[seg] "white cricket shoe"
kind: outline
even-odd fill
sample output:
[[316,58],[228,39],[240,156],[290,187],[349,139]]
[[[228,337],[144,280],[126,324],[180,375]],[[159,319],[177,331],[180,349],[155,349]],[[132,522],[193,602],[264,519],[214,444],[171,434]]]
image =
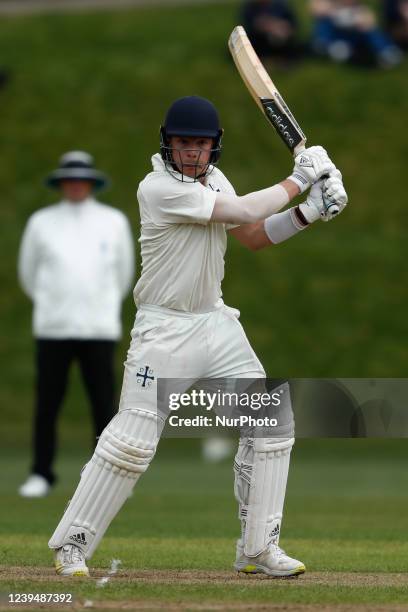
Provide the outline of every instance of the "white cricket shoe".
[[233,567],[239,572],[250,574],[262,573],[270,576],[283,577],[296,576],[305,572],[306,569],[304,564],[297,560],[289,557],[280,547],[274,544],[270,545],[269,549],[260,554],[255,557],[247,557],[244,553],[242,543],[238,540],[237,547],[237,552],[236,561]]
[[81,549],[74,545],[68,544],[55,550],[55,555],[54,560],[56,573],[63,576],[89,576],[89,571],[85,561],[85,556]]
[[51,486],[47,479],[40,475],[36,474],[31,474],[24,483],[24,484],[19,487],[18,492],[20,496],[30,498],[38,498],[46,496],[50,492]]

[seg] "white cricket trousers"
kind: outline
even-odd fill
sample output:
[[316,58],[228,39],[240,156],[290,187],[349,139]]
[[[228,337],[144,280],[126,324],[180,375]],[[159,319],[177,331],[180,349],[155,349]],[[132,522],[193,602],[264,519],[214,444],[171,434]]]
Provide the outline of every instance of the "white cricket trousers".
[[[102,433],[93,456],[84,469],[77,489],[49,543],[51,549],[73,543],[81,549],[87,558],[91,557],[109,525],[128,497],[138,479],[147,469],[155,453],[165,419],[157,403],[157,378],[194,381],[202,379],[239,378],[265,378],[265,372],[253,350],[238,319],[239,311],[223,305],[211,312],[200,314],[185,313],[145,304],[138,309],[125,368],[119,411]],[[254,555],[266,548],[273,537],[279,536],[290,451],[294,439],[254,440],[243,438],[235,460],[236,481],[235,492],[240,508],[242,527],[242,541],[247,554]]]
[[132,339],[126,362],[119,411],[140,408],[154,412],[157,412],[157,378],[200,380],[204,378],[265,378],[265,371],[251,346],[239,321],[239,311],[223,304],[214,311],[199,314],[173,310],[153,305],[143,305],[139,307],[131,335]]

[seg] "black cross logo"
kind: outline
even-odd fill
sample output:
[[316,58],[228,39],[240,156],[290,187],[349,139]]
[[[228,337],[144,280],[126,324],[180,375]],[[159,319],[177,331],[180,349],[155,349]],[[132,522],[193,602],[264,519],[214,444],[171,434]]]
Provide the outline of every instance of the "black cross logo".
[[[144,368],[142,366],[139,370],[136,375],[136,376],[140,378],[137,378],[137,382],[141,384],[142,387],[150,386],[155,377],[151,375],[154,373],[153,372],[147,364]],[[141,382],[141,379],[143,379],[143,382]]]

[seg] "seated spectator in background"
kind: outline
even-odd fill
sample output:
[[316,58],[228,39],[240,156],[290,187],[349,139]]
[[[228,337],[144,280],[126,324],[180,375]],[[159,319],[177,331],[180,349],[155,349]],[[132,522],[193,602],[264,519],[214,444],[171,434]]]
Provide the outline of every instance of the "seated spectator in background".
[[375,15],[371,9],[359,0],[311,0],[311,11],[315,21],[312,46],[317,54],[327,56],[336,62],[347,62],[374,65],[386,68],[392,67],[398,64],[402,58],[401,52],[388,37],[384,32],[380,30],[377,24]]
[[384,0],[384,18],[387,31],[395,43],[404,50],[408,50],[408,0]]
[[242,23],[257,53],[261,58],[270,57],[276,57],[283,60],[292,60],[299,56],[299,46],[297,42],[297,38],[298,26],[295,14],[287,0],[249,0],[243,3],[241,15]]
[[120,305],[130,288],[134,267],[133,244],[129,223],[123,212],[95,200],[94,193],[106,186],[107,178],[94,168],[92,156],[80,151],[73,151],[62,156],[59,168],[48,176],[47,184],[61,193],[61,201],[36,212],[31,216],[24,231],[19,256],[19,276],[22,287],[34,304],[33,328],[36,344],[36,376],[33,442],[33,457],[30,476],[18,490],[22,497],[41,497],[47,494],[55,481],[53,466],[56,449],[56,423],[67,386],[70,367],[73,362],[78,362],[91,406],[95,437],[99,436],[112,417],[115,409],[114,384],[114,349],[121,332]]

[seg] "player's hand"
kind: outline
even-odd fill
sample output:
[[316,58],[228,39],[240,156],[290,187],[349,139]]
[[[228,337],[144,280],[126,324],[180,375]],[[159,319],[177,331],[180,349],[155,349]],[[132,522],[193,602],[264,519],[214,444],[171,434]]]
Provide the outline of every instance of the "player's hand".
[[299,186],[301,194],[312,185],[325,175],[329,175],[336,168],[323,147],[319,146],[314,146],[304,150],[295,157],[295,163],[292,175],[287,178]]
[[314,222],[322,217],[324,213],[323,186],[324,181],[321,179],[313,185],[311,189],[305,202],[301,203],[298,208],[301,212],[308,223],[310,224]]
[[299,205],[300,210],[308,223],[312,223],[320,218],[324,221],[329,221],[339,214],[347,204],[348,198],[342,182],[341,174],[336,168],[327,179],[321,179],[313,185],[305,202]]
[[322,191],[323,193],[324,211],[322,215],[322,221],[329,221],[342,212],[348,202],[348,197],[343,184],[341,172],[337,169],[334,169],[328,178],[323,181]]

